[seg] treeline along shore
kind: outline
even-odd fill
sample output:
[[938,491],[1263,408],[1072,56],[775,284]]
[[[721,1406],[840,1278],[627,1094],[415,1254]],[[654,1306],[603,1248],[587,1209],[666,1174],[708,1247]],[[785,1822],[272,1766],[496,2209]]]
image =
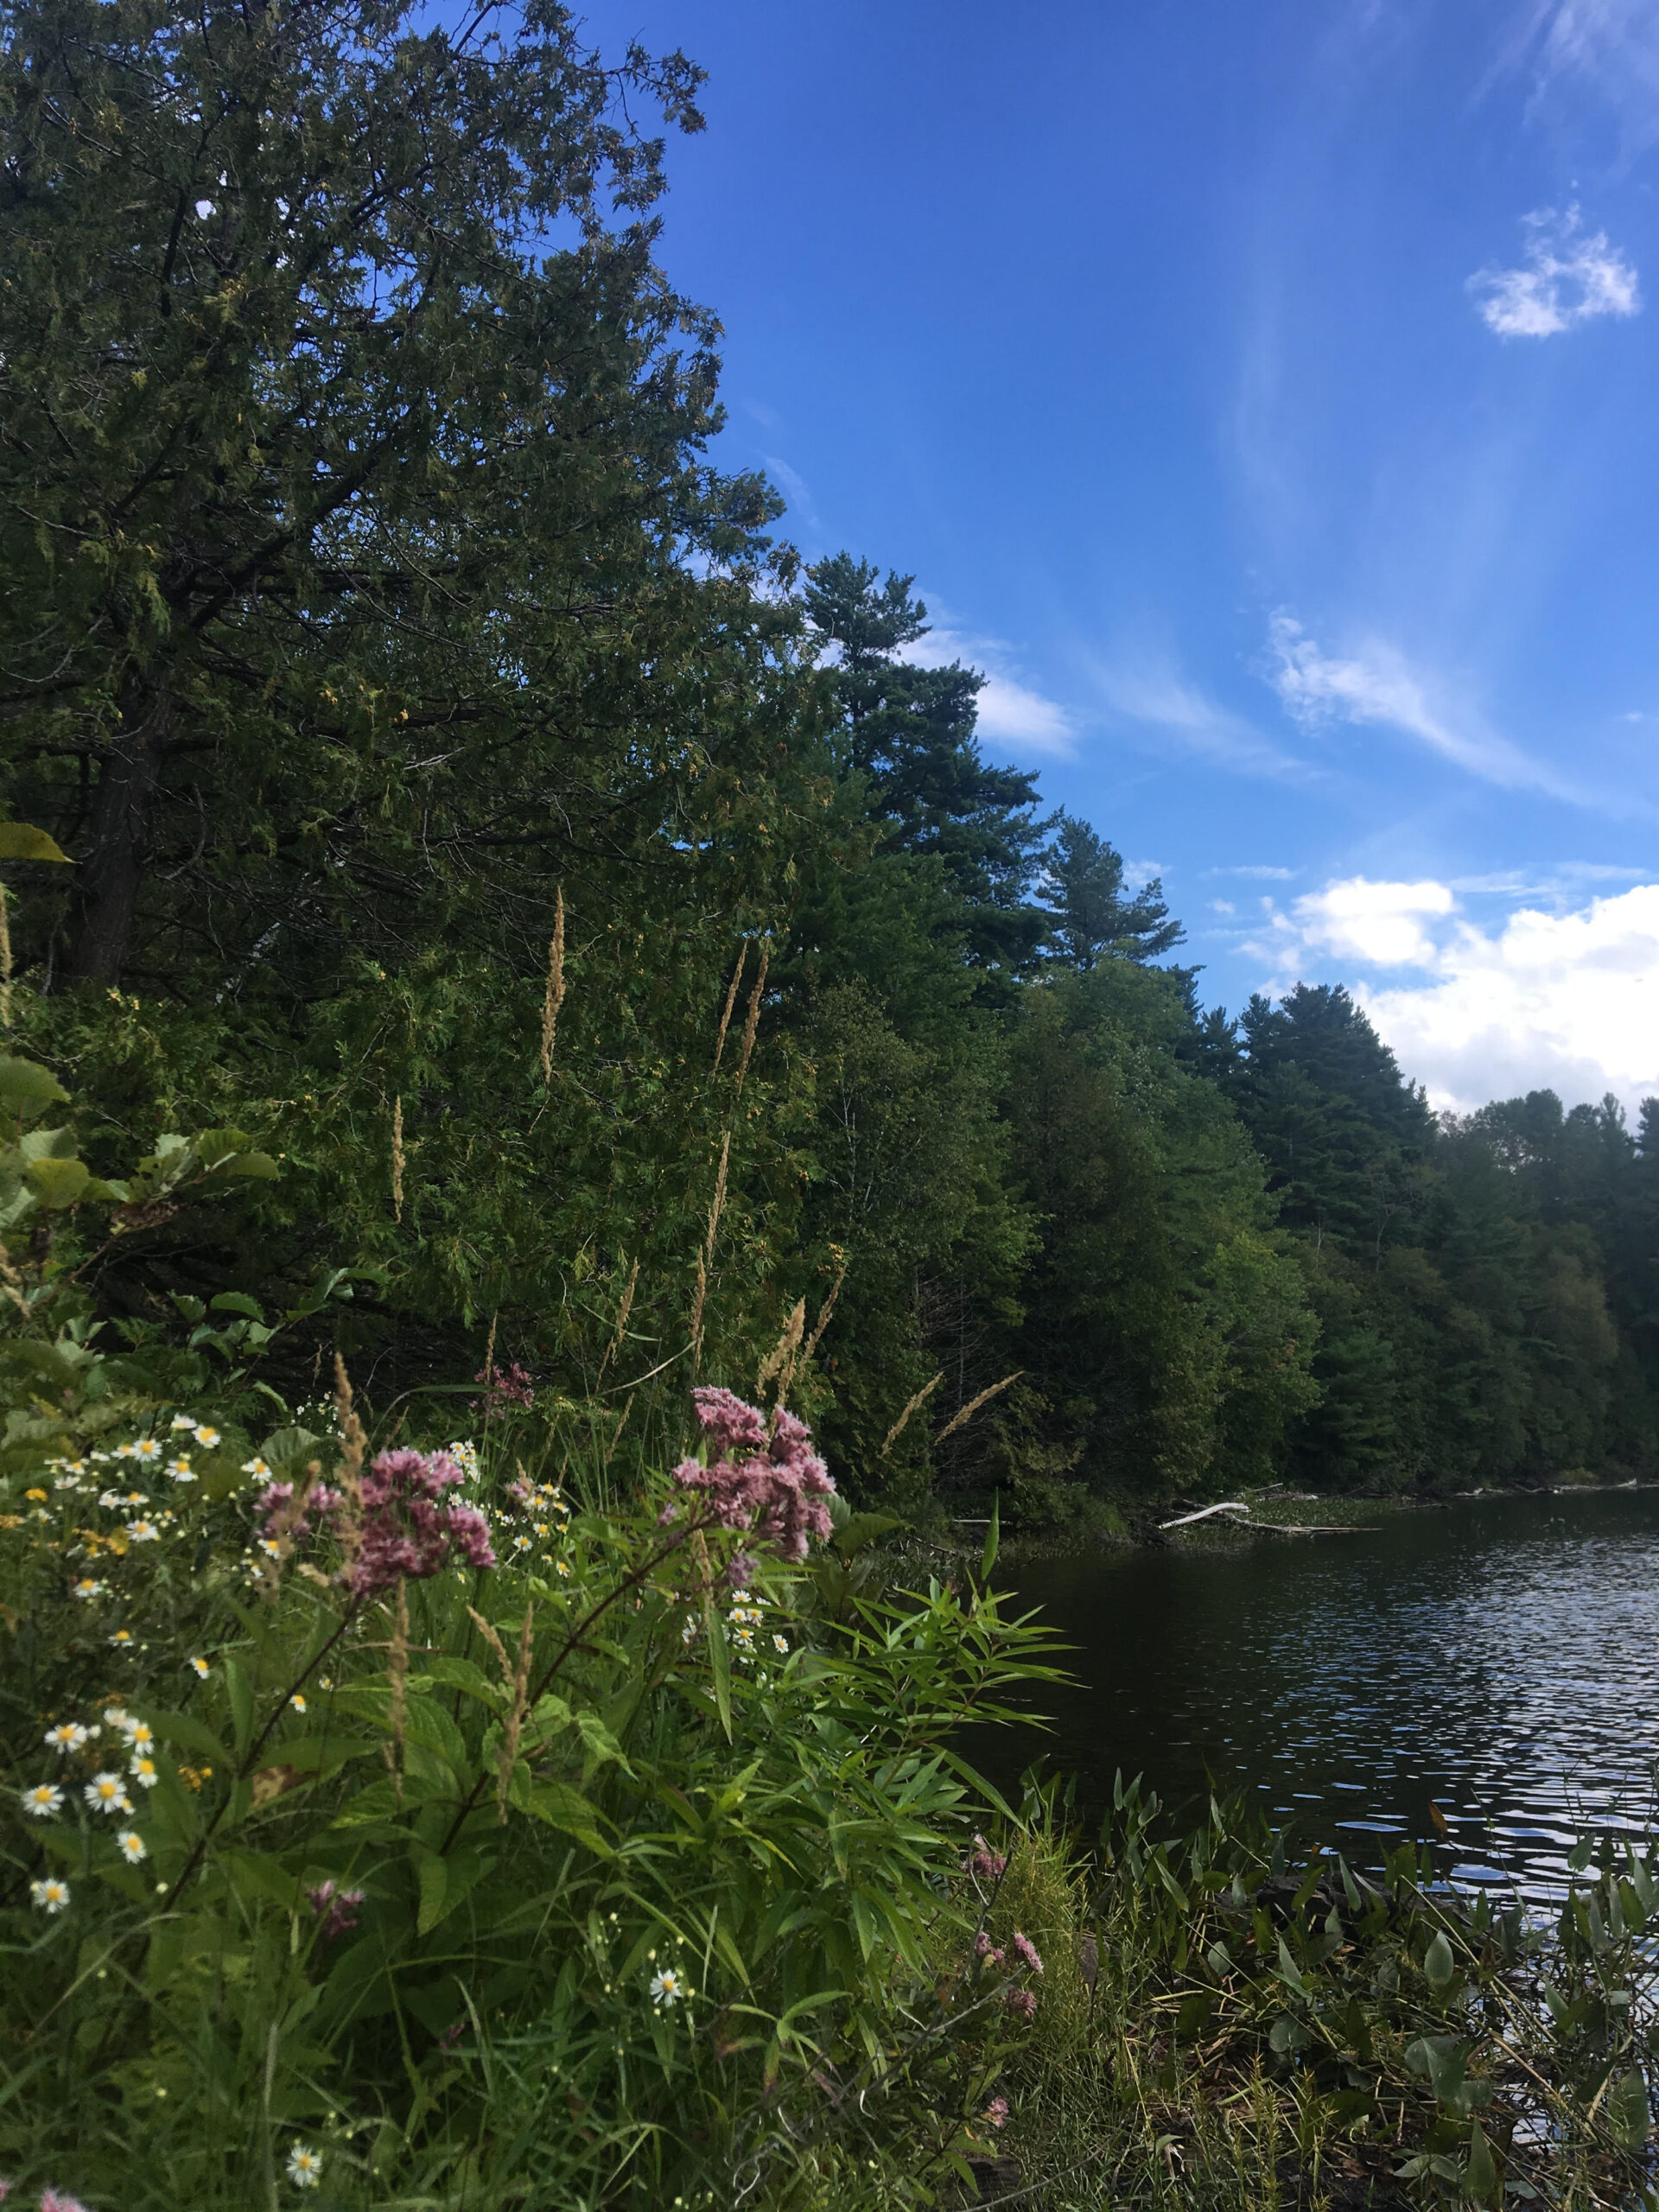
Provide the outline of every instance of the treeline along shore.
[[[1365,1878],[1332,1859],[1298,1863],[1243,1803],[1180,1840],[1129,1784],[1096,1844],[1042,1784],[1004,1801],[960,1757],[967,1728],[1027,1711],[1058,1665],[1051,1634],[997,1597],[999,1532],[1071,1537],[1269,1487],[1376,1494],[1643,1474],[1659,1425],[1659,1113],[1526,1097],[1438,1117],[1340,988],[1209,1011],[1160,887],[978,742],[976,671],[929,664],[912,580],[846,553],[802,566],[769,483],[717,467],[719,324],[658,265],[667,134],[702,129],[692,63],[594,53],[556,0],[463,15],[365,0],[15,0],[0,23],[0,2197],[35,2212],[230,2212],[296,2203],[437,2212],[764,2205],[822,2212],[1006,2201],[1229,2208],[1447,2202],[1649,2203],[1656,1868],[1649,1845],[1586,1839],[1559,1929],[1445,1891],[1427,1845]],[[974,1558],[931,1573],[892,1540],[979,1519]]]

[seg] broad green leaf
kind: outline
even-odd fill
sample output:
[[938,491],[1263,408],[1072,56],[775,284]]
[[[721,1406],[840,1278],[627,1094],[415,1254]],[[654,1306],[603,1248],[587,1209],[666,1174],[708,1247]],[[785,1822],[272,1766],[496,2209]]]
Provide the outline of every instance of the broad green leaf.
[[67,1103],[69,1096],[46,1069],[33,1062],[0,1053],[0,1104],[15,1114],[31,1116],[53,1104]]
[[1456,1974],[1455,1960],[1445,1931],[1437,1932],[1427,1950],[1424,1961],[1424,1971],[1431,1986],[1437,1995],[1443,1995],[1449,1989]]
[[1633,2069],[1624,2075],[1607,2094],[1605,2108],[1610,2132],[1620,2147],[1628,2151],[1640,2150],[1647,2142],[1651,2131],[1651,2116],[1647,2089],[1642,2073]]
[[39,1203],[48,1211],[59,1211],[76,1204],[85,1193],[91,1179],[89,1168],[79,1159],[48,1158],[33,1161],[25,1172],[25,1179]]
[[202,1754],[217,1763],[221,1770],[228,1771],[232,1763],[231,1755],[212,1728],[198,1717],[188,1713],[164,1711],[148,1713],[144,1716],[162,1740]]
[[419,1900],[416,1933],[425,1936],[442,1916],[448,1879],[448,1866],[446,1859],[435,1853],[421,1851],[417,1859]]
[[29,861],[68,866],[73,863],[48,832],[34,825],[9,822],[0,823],[0,861]]
[[584,1796],[566,1783],[550,1779],[533,1782],[524,1800],[525,1808],[537,1819],[570,1835],[597,1855],[609,1858],[613,1853],[599,1830],[599,1812]]
[[1488,2202],[1493,2196],[1497,2187],[1497,2171],[1491,2148],[1478,2120],[1472,2122],[1468,2158],[1464,2175],[1465,2185],[1469,2193],[1483,2202]]

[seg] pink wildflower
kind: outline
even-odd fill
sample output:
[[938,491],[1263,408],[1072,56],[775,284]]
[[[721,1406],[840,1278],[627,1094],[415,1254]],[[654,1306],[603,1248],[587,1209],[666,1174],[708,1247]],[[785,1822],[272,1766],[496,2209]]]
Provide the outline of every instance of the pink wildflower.
[[1033,1943],[1022,1934],[1016,1930],[1013,1939],[1014,1948],[1026,1966],[1033,1972],[1039,1975],[1044,1972],[1042,1961]]
[[976,1955],[994,1967],[1001,1966],[1004,1962],[1005,1954],[1001,1948],[995,1948],[987,1932],[982,1929],[976,1935],[974,1947]]
[[426,1454],[408,1448],[380,1452],[359,1483],[364,1515],[358,1553],[349,1580],[353,1593],[365,1597],[392,1586],[399,1578],[428,1579],[440,1572],[456,1551],[476,1568],[496,1564],[486,1522],[477,1508],[443,1502],[445,1491],[462,1482],[461,1471],[447,1452]]
[[992,1853],[983,1836],[976,1834],[974,1838],[975,1848],[969,1859],[969,1871],[983,1878],[995,1881],[1000,1880],[1005,1872],[1007,1863],[1007,1855]]
[[1033,2017],[1038,2004],[1035,1993],[1027,1988],[1008,1988],[1004,1991],[1002,1999],[1004,2006],[1011,2012],[1015,2013],[1028,2021]]
[[989,2101],[982,2116],[986,2122],[992,2127],[999,2130],[1005,2125],[1009,2115],[1009,2107],[1007,2101],[1005,2097],[999,2095]]
[[474,1380],[483,1386],[483,1398],[473,1402],[473,1411],[481,1412],[486,1422],[499,1416],[512,1405],[529,1409],[534,1404],[535,1387],[532,1376],[516,1361],[504,1370],[489,1364],[480,1370]]
[[340,1891],[331,1878],[308,1891],[308,1898],[315,1915],[325,1922],[319,1939],[326,1942],[355,1927],[358,1920],[358,1909],[365,1900],[365,1892],[360,1890]]
[[42,2190],[40,2201],[40,2212],[87,2212],[87,2209],[78,2198],[50,2188]]
[[707,1440],[708,1465],[689,1459],[674,1470],[674,1479],[683,1489],[702,1491],[715,1518],[724,1527],[753,1531],[791,1561],[804,1560],[811,1539],[827,1540],[833,1528],[824,1500],[836,1488],[820,1457],[811,1450],[810,1431],[798,1418],[781,1409],[775,1414],[769,1438],[765,1415],[726,1389],[705,1387],[693,1391],[697,1416]]

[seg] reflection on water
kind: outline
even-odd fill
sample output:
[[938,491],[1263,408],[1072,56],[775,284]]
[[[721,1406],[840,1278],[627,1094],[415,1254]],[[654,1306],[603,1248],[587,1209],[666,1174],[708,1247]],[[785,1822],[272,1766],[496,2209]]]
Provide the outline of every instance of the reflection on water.
[[1039,1751],[1077,1779],[1078,1803],[1094,1826],[1109,1802],[1113,1772],[1143,1773],[1172,1811],[1197,1809],[1208,1783],[1255,1790],[1274,1819],[1370,1865],[1402,1837],[1429,1838],[1431,1798],[1445,1816],[1452,1842],[1437,1846],[1442,1871],[1467,1884],[1514,1878],[1535,1897],[1559,1888],[1580,1811],[1614,1828],[1645,1820],[1659,1742],[1659,1491],[1467,1501],[1442,1510],[1395,1514],[1375,1532],[1310,1539],[1265,1538],[1241,1554],[1173,1554],[1028,1565],[1013,1577],[1021,1603],[1036,1603],[1071,1645],[1076,1688],[1046,1691],[1037,1702],[1055,1721],[1046,1738],[1026,1730],[978,1737],[971,1753],[1005,1785]]

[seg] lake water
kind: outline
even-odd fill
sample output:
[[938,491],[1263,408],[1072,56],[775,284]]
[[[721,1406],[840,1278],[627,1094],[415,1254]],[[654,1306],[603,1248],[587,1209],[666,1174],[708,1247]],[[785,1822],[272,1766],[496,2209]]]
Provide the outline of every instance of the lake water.
[[1559,1892],[1580,1814],[1612,1827],[1645,1823],[1659,1746],[1659,1490],[1459,1501],[1445,1509],[1389,1514],[1376,1531],[1322,1537],[1261,1537],[1245,1551],[1165,1553],[1026,1565],[1007,1579],[1065,1635],[1076,1686],[1039,1694],[1052,1731],[981,1732],[970,1752],[1005,1787],[1039,1751],[1077,1779],[1077,1800],[1092,1834],[1109,1802],[1115,1770],[1143,1774],[1172,1813],[1200,1813],[1209,1781],[1255,1792],[1274,1818],[1369,1866],[1402,1838],[1431,1839],[1430,1799],[1439,1804],[1452,1839],[1436,1845],[1440,1872],[1463,1884],[1513,1879],[1535,1899]]

